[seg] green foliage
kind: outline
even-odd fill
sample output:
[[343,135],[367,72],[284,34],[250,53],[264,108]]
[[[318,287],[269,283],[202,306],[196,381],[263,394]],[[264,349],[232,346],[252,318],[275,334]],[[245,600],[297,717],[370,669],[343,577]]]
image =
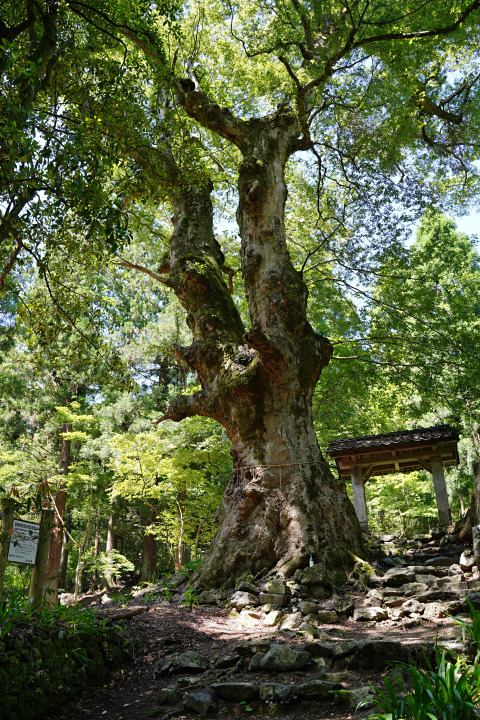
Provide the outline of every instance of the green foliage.
[[182,604],[186,604],[191,611],[194,606],[198,605],[198,591],[194,589],[190,588],[183,593],[183,597]]
[[437,669],[422,670],[407,664],[405,668],[409,675],[412,689],[403,697],[398,696],[387,677],[384,681],[386,692],[375,687],[375,695],[374,700],[382,712],[370,715],[368,720],[470,720],[480,716],[480,666],[477,658],[473,665],[464,666],[458,659],[455,663],[447,661],[445,653],[437,649]]
[[46,606],[34,607],[23,590],[19,590],[10,594],[9,598],[0,599],[0,639],[2,639],[18,625],[29,625],[47,628],[56,627],[68,637],[78,634],[91,634],[101,632],[105,627],[105,623],[99,622],[94,612],[89,608],[83,608],[76,606],[69,606],[59,605],[55,607]]
[[480,655],[480,613],[467,598],[467,604],[469,608],[469,617],[465,618],[456,617],[455,622],[462,628],[462,638],[464,642],[467,638],[472,645],[476,647],[476,651],[477,655]]
[[91,549],[89,554],[85,559],[85,568],[92,572],[98,573],[100,577],[122,576],[122,573],[133,572],[135,568],[134,564],[118,551],[113,549],[107,552],[100,552],[96,558],[95,558]]
[[204,543],[215,529],[208,519],[217,509],[231,465],[228,448],[217,425],[205,419],[192,418],[183,422],[181,426],[165,422],[158,429],[145,432],[117,435],[111,438],[112,457],[110,463],[114,473],[113,495],[130,500],[138,500],[155,511],[156,517],[154,525],[148,525],[148,531],[166,542],[170,537],[176,546],[182,539],[194,542],[197,531],[202,523],[202,539]]
[[430,525],[435,523],[437,516],[433,484],[430,474],[422,471],[405,474],[392,474],[382,477],[373,477],[366,484],[366,497],[369,510],[369,523],[373,533],[394,532],[406,536],[410,536],[415,533],[427,531]]

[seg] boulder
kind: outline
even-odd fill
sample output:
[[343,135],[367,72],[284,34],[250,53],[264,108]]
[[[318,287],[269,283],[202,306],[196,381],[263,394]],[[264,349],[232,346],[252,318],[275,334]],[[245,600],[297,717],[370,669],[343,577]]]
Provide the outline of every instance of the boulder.
[[318,600],[322,600],[329,597],[329,590],[321,584],[313,584],[308,587],[308,591],[312,597]]
[[181,698],[181,694],[179,689],[177,685],[174,685],[161,689],[158,694],[158,702],[160,706],[170,705],[175,704],[179,702]]
[[267,639],[256,639],[252,640],[246,640],[239,644],[235,645],[233,649],[238,655],[242,657],[249,658],[253,657],[257,653],[266,653],[271,645],[271,641]]
[[237,591],[246,592],[248,592],[255,595],[259,595],[259,590],[253,583],[246,581],[241,581],[236,588]]
[[220,669],[229,669],[235,666],[239,660],[238,655],[228,655],[218,658],[215,662],[215,668]]
[[334,647],[333,643],[328,643],[321,641],[314,641],[304,644],[302,647],[302,649],[306,650],[309,654],[316,658],[323,657],[332,658],[334,655]]
[[327,572],[323,563],[315,564],[310,567],[305,568],[302,577],[301,581],[303,585],[309,586],[314,585],[329,586],[329,580]]
[[234,702],[250,701],[259,698],[259,690],[258,686],[252,683],[242,682],[225,682],[223,683],[216,683],[211,686],[215,693],[217,695],[223,699]]
[[411,598],[403,603],[401,607],[402,611],[407,614],[417,613],[419,615],[423,613],[425,608],[425,604],[420,602],[414,598]]
[[351,655],[355,653],[361,648],[362,644],[361,642],[353,641],[343,641],[335,644],[334,649],[334,658],[335,660]]
[[292,594],[290,588],[284,580],[280,579],[273,579],[265,584],[262,589],[268,594],[282,595],[286,595],[290,596]]
[[410,583],[415,581],[415,573],[408,568],[392,568],[383,576],[383,587],[398,587],[403,585],[406,583]]
[[278,610],[273,610],[269,612],[264,618],[263,623],[266,627],[273,627],[279,624],[284,616],[284,613]]
[[258,604],[258,600],[257,596],[252,593],[241,591],[236,591],[232,596],[230,602],[231,606],[239,610],[240,610],[248,606],[255,606]]
[[203,672],[209,668],[209,661],[203,656],[193,651],[187,651],[178,656],[174,661],[170,669],[175,672],[186,672],[194,674]]
[[192,710],[201,717],[205,717],[209,714],[213,714],[216,712],[217,708],[215,700],[212,694],[205,692],[196,692],[188,694],[184,699],[183,702],[184,707]]
[[341,690],[339,693],[339,697],[341,701],[346,707],[352,711],[355,711],[360,703],[362,703],[362,708],[370,707],[374,705],[374,700],[375,690],[370,686],[365,686],[349,690]]
[[423,615],[425,617],[437,619],[438,618],[442,618],[447,617],[448,613],[446,607],[442,603],[432,602],[433,603],[428,603],[425,607]]
[[299,697],[309,699],[319,699],[323,700],[332,699],[333,695],[332,692],[342,688],[341,684],[337,682],[333,682],[319,679],[313,679],[301,684],[296,687],[296,693]]
[[294,691],[290,685],[271,682],[273,683],[266,683],[260,686],[260,696],[261,700],[268,703],[283,702],[291,697]]
[[302,669],[308,665],[311,661],[312,656],[304,650],[297,650],[285,644],[279,644],[271,647],[263,657],[260,662],[260,666],[262,670],[269,670],[277,672],[286,671],[290,671]]
[[447,567],[453,565],[455,562],[453,558],[449,556],[438,555],[427,560],[423,563],[427,566],[438,567]]
[[260,593],[259,599],[261,605],[268,604],[279,607],[285,607],[290,603],[291,599],[290,595],[277,594],[271,593]]
[[317,603],[310,601],[303,601],[299,603],[299,609],[302,614],[305,615],[316,613],[317,609]]
[[366,607],[362,608],[356,608],[354,611],[353,619],[358,622],[379,621],[388,619],[388,610],[384,608],[378,607]]
[[472,550],[467,549],[461,554],[459,564],[462,570],[469,572],[473,569],[472,568],[476,563],[476,561]]
[[213,605],[221,603],[223,595],[220,591],[216,590],[205,590],[200,593],[197,597],[198,604],[203,605]]
[[293,613],[287,614],[280,624],[280,630],[297,630],[304,621],[303,616],[301,612],[295,612]]
[[396,662],[400,662],[404,660],[404,651],[401,643],[397,641],[375,640],[370,640],[363,642],[358,652],[359,662],[359,669],[383,670],[390,664]]
[[326,623],[326,624],[338,622],[338,616],[334,611],[330,610],[326,610],[320,609],[317,613],[318,621],[321,623]]

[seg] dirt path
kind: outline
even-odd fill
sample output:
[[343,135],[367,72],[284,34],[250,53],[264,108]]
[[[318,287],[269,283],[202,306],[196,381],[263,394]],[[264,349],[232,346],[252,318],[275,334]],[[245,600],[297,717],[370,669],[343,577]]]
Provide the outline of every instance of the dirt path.
[[[230,654],[234,645],[248,638],[268,637],[298,645],[303,642],[303,638],[265,628],[261,622],[246,628],[230,617],[228,610],[221,608],[210,609],[197,607],[192,610],[161,599],[148,606],[150,610],[125,622],[124,637],[134,643],[134,656],[132,661],[116,672],[108,683],[91,689],[76,701],[47,720],[78,720],[82,718],[97,720],[146,720],[150,717],[169,718],[176,720],[199,716],[179,706],[159,708],[158,697],[159,690],[176,682],[177,678],[160,672],[165,657],[173,653],[178,654],[193,650],[209,659]],[[448,620],[424,623],[415,627],[399,630],[384,624],[367,627],[350,619],[334,626],[326,625],[322,628],[337,641],[368,639],[399,640],[413,645],[433,642],[438,632],[444,639],[458,637],[458,629]],[[287,720],[350,720],[363,717],[366,713],[346,711],[333,699],[324,703],[312,713],[297,703],[282,707],[282,717]],[[236,703],[220,704],[218,716],[226,718],[244,715],[254,719],[268,717],[268,705],[253,703]],[[360,687],[372,682],[379,685],[383,674],[348,670],[342,674],[344,687]],[[282,683],[302,682],[314,675],[305,671],[293,673],[271,673],[267,680]],[[231,676],[228,680],[256,682],[255,674],[240,671]],[[215,678],[209,677],[208,682],[214,682]]]

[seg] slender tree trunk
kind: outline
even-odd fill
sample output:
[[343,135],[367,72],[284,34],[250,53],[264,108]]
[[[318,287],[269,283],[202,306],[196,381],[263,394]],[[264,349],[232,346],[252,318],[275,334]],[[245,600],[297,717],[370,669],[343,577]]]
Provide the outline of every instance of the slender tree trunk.
[[[51,539],[49,555],[46,573],[47,603],[53,605],[58,605],[58,591],[63,540],[63,522],[65,515],[67,495],[64,482],[59,481],[57,485],[57,490],[54,501],[56,508],[54,519],[54,525]],[[60,471],[63,476],[68,474],[70,463],[71,441],[62,437],[61,453],[60,458]],[[62,433],[70,432],[72,428],[71,424],[64,424],[62,427]]]
[[118,514],[116,511],[116,506],[118,505],[118,501],[116,498],[113,502],[114,506],[109,516],[108,525],[106,545],[106,552],[117,549],[118,541],[117,529],[118,518]]
[[13,515],[15,502],[13,498],[3,498],[0,503],[0,598],[2,596],[10,540],[10,533],[13,523]]
[[154,536],[150,534],[146,534],[144,538],[144,546],[140,578],[140,582],[151,582],[155,570],[156,558],[156,541]]
[[[59,586],[66,590],[67,578],[68,558],[71,545],[71,542],[66,532],[64,532],[63,535],[59,575]],[[65,528],[70,534],[72,530],[72,524],[71,513],[67,511],[65,519]]]
[[39,540],[37,550],[35,564],[32,570],[28,596],[34,608],[44,602],[49,603],[48,592],[48,588],[46,580],[46,571],[49,557],[50,539],[54,524],[54,510],[43,510],[40,526]]

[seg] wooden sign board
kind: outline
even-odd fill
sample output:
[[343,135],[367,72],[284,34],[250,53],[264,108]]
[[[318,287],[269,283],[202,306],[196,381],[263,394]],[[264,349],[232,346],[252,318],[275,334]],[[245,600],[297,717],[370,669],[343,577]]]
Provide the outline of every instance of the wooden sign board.
[[30,522],[21,520],[13,520],[13,524],[11,534],[7,561],[22,564],[34,565],[35,561],[38,542],[40,529],[40,524]]

